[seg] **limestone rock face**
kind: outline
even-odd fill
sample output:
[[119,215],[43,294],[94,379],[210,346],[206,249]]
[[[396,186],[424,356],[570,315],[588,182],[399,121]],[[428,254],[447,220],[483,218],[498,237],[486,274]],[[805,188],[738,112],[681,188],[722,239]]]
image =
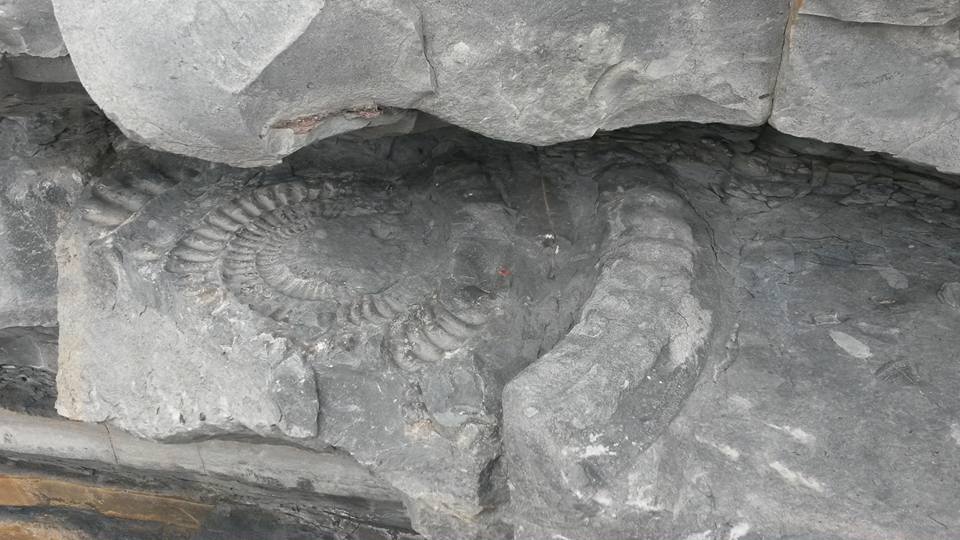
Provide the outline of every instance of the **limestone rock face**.
[[[213,435],[258,435],[320,449],[333,447],[346,452],[404,493],[416,529],[443,538],[478,533],[495,479],[501,387],[569,327],[586,274],[575,272],[588,264],[595,199],[588,185],[565,181],[546,195],[532,154],[516,151],[527,162],[524,176],[511,174],[509,154],[481,169],[470,160],[423,175],[416,140],[392,148],[403,159],[392,163],[379,158],[380,171],[316,169],[300,165],[253,171],[199,163],[150,168],[134,150],[123,150],[107,174],[87,187],[68,230],[58,241],[60,345],[58,412],[83,421],[104,421],[143,437],[176,441]],[[401,163],[418,174],[396,176]],[[337,163],[335,144],[326,148]],[[544,216],[546,199],[554,210]]]
[[[184,235],[193,215],[212,211],[208,204],[185,205],[205,189],[202,184],[189,182],[192,175],[205,179],[195,170],[152,169],[141,162],[128,166],[129,155],[122,151],[120,165],[85,191],[85,197],[68,228],[58,241],[60,344],[65,362],[60,365],[58,410],[66,416],[95,422],[114,417],[120,426],[142,437],[169,438],[191,433],[214,434],[233,431],[301,438],[317,434],[317,398],[314,379],[295,355],[286,354],[288,341],[256,325],[250,318],[228,313],[217,320],[210,311],[229,309],[218,302],[216,291],[197,290],[185,300],[171,297],[171,290],[154,287],[155,276],[164,270],[153,245]],[[184,220],[171,220],[167,211],[185,215]],[[249,179],[241,176],[229,178],[235,186]],[[95,359],[111,357],[117,361],[105,364]],[[152,242],[144,242],[144,231],[151,233]],[[159,306],[169,306],[170,313],[162,313]],[[219,359],[217,363],[201,361],[208,357]],[[278,394],[278,387],[286,388],[287,395]],[[231,331],[224,328],[225,321],[230,321]],[[255,363],[244,358],[259,358]]]
[[51,0],[1,0],[0,5],[0,54],[27,55],[46,57],[58,57],[67,54],[54,14],[54,9]]
[[827,17],[849,22],[878,23],[912,26],[934,26],[946,23],[960,15],[960,4],[954,0],[916,0],[909,2],[898,0],[806,0],[801,3],[800,13]]
[[[58,245],[60,327],[57,406],[60,414],[155,438],[187,453],[192,439],[229,438],[353,460],[389,486],[390,516],[402,498],[413,530],[434,539],[653,538],[952,538],[960,526],[956,507],[959,467],[960,368],[950,353],[960,347],[957,272],[960,249],[960,178],[846,147],[791,137],[766,129],[670,124],[615,132],[546,148],[497,142],[453,127],[410,135],[372,139],[343,136],[320,142],[269,169],[238,169],[153,152],[120,140],[87,181]],[[105,459],[122,464],[146,443],[111,446],[104,440]],[[294,501],[322,472],[282,482]],[[22,333],[0,333],[0,343],[22,359]],[[201,454],[195,466],[218,476],[226,467]],[[260,476],[253,448],[243,458],[246,476]],[[6,378],[27,391],[40,384],[19,385],[20,368]]]
[[597,130],[673,120],[759,125],[768,117],[787,15],[787,2],[748,0],[736,3],[660,0],[626,3],[608,0],[583,6],[562,0],[525,4],[511,1],[365,0],[326,3],[322,0],[242,1],[222,10],[200,0],[172,3],[111,0],[56,0],[57,16],[81,80],[99,105],[132,137],[159,149],[242,166],[270,163],[316,139],[369,126],[408,122],[407,109],[418,109],[477,132],[504,140],[541,144],[588,137]]
[[[800,14],[788,32],[788,46],[780,76],[770,123],[779,130],[795,135],[820,139],[883,152],[908,160],[933,165],[946,172],[960,172],[960,156],[957,152],[957,142],[960,138],[960,21],[956,2],[876,3],[877,12],[858,10],[859,3],[807,2],[804,11],[841,17],[846,20]],[[860,24],[862,19],[877,20],[887,24]]]

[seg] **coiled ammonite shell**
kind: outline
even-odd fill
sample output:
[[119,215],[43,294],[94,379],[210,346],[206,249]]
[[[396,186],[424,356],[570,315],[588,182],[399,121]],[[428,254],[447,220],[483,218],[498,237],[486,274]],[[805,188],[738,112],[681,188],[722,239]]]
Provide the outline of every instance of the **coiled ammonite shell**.
[[280,322],[326,330],[338,319],[345,323],[359,324],[390,320],[427,287],[425,277],[438,259],[427,239],[433,232],[428,214],[386,189],[360,185],[337,185],[319,182],[296,181],[252,188],[207,214],[199,225],[182,237],[169,253],[165,267],[167,271],[216,279],[240,301],[259,313]]

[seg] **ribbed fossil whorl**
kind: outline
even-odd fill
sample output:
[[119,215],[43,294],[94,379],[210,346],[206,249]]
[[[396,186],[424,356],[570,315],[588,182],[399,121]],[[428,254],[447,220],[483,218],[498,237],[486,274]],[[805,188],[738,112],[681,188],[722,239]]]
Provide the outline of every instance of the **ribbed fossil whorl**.
[[413,239],[428,233],[428,224],[407,205],[383,191],[363,190],[297,181],[255,188],[208,213],[201,224],[184,236],[170,252],[166,264],[167,271],[183,274],[218,275],[222,283],[239,300],[261,314],[282,322],[304,326],[326,328],[339,317],[353,324],[390,319],[402,308],[410,284],[397,277],[424,266],[430,259]]

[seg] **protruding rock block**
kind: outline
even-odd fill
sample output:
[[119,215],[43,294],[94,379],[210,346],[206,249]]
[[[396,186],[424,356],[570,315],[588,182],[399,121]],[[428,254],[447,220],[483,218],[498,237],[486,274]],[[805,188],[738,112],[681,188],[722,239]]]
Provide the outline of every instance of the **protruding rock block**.
[[94,99],[130,136],[159,149],[242,166],[269,164],[317,139],[370,126],[404,123],[415,109],[488,136],[517,142],[544,144],[590,137],[596,130],[676,120],[759,125],[769,116],[788,12],[787,2],[743,0],[734,3],[691,0],[598,1],[584,5],[566,0],[526,3],[504,0],[454,3],[434,0],[288,0],[280,2],[238,1],[224,7],[200,0],[171,3],[140,0],[55,0],[58,19],[81,80]]
[[594,1],[587,4],[558,0],[530,3],[501,0],[455,4],[434,0],[420,2],[425,21],[426,53],[436,71],[437,91],[417,107],[455,124],[497,139],[541,145],[590,137],[598,130],[610,130],[632,125],[682,120],[750,125],[761,125],[769,114],[788,12],[787,3],[753,0],[731,3],[711,1],[643,0],[626,4],[613,0]]
[[[960,133],[960,25],[957,3],[951,2],[940,11],[953,11],[951,20],[933,26],[909,26],[905,23],[871,24],[843,21],[821,16],[799,15],[788,30],[788,43],[778,84],[771,124],[786,133],[888,153],[903,159],[935,166],[944,172],[960,172],[960,155],[956,151]],[[909,14],[926,17],[931,12],[916,8],[916,3],[896,2],[906,14],[894,18],[909,21]],[[831,2],[807,2],[826,11]]]
[[131,137],[162,150],[245,166],[266,165],[317,139],[370,126],[389,124],[404,120],[409,113],[402,112],[434,89],[430,67],[424,55],[420,12],[410,0],[388,0],[332,2],[321,0],[292,0],[280,2],[241,1],[222,6],[199,0],[173,4],[108,0],[56,0],[57,16],[70,47],[81,81],[101,108]]

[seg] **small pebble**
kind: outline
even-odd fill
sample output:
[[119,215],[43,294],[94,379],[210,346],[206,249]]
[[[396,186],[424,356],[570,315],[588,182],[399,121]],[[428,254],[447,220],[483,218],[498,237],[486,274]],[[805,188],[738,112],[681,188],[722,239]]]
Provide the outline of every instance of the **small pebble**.
[[824,325],[833,325],[842,324],[839,316],[835,311],[830,313],[816,313],[812,314],[812,319],[814,324],[819,326]]

